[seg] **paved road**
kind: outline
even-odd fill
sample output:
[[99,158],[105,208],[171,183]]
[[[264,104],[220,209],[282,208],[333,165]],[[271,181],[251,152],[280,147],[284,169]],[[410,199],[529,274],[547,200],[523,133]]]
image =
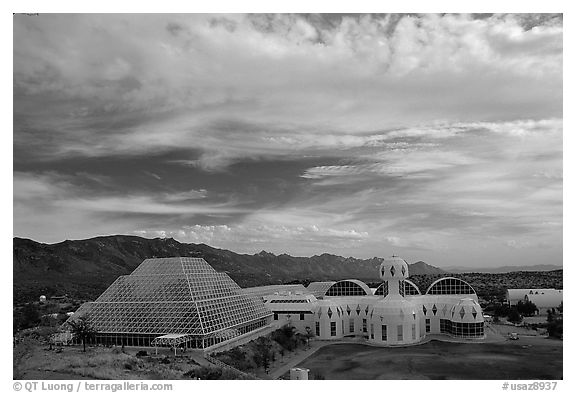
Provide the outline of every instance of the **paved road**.
[[277,379],[281,377],[288,372],[292,368],[296,366],[319,350],[321,348],[327,345],[336,344],[336,343],[324,341],[310,341],[310,348],[305,349],[301,349],[294,353],[289,356],[285,356],[283,361],[276,362],[274,369],[270,369],[269,375],[270,379]]

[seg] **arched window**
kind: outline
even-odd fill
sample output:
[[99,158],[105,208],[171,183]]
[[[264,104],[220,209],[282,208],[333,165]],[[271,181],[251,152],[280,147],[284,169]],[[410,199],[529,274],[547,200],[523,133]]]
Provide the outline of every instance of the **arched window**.
[[419,289],[416,285],[416,284],[411,281],[406,279],[401,282],[399,287],[400,293],[402,296],[406,296],[421,295],[421,293]]
[[389,282],[385,281],[378,287],[377,288],[374,294],[374,295],[379,296],[387,296],[388,294],[388,283]]
[[324,282],[311,282],[306,289],[317,298],[321,298],[326,295],[326,293],[331,286],[335,284],[335,282],[333,281],[326,281]]
[[344,280],[336,283],[330,287],[326,293],[326,296],[365,296],[371,294],[370,290],[366,284],[358,280]]
[[468,283],[463,280],[457,278],[451,277],[445,277],[437,280],[431,284],[426,293],[432,295],[445,295],[468,294],[477,294],[474,290]]

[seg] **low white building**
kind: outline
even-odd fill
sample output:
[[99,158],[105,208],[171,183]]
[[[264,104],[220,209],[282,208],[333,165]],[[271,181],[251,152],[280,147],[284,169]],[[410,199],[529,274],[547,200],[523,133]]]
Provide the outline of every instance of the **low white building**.
[[535,304],[538,308],[539,313],[545,313],[548,309],[553,309],[557,310],[563,304],[563,290],[559,289],[541,288],[534,288],[530,289],[508,289],[506,297],[509,305],[514,306],[520,301],[529,301]]
[[532,290],[528,292],[525,296],[525,301],[529,301],[535,304],[538,309],[539,313],[544,313],[548,310],[553,310],[557,311],[562,306],[563,302],[563,290]]

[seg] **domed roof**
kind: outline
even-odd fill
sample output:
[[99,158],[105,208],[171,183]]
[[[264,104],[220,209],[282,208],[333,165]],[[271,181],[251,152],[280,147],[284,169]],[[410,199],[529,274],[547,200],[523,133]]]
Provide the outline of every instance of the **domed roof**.
[[400,296],[389,296],[374,303],[370,308],[368,314],[373,318],[379,317],[379,316],[387,319],[394,318],[401,320],[408,318],[415,319],[418,311],[415,305],[411,302]]
[[348,279],[344,280],[341,280],[335,283],[326,291],[325,296],[362,296],[371,295],[372,293],[369,287],[363,282],[359,280],[355,279]]
[[467,322],[465,323],[483,322],[484,320],[481,308],[479,304],[474,300],[470,298],[464,298],[452,307],[450,313],[451,320],[454,322]]
[[397,256],[393,256],[389,258],[384,258],[384,261],[381,263],[379,271],[380,277],[383,280],[403,280],[409,277],[408,265],[405,260]]

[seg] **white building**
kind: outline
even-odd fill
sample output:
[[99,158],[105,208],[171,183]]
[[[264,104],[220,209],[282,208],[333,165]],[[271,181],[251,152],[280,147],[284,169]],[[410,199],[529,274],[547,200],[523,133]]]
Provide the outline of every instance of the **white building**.
[[451,277],[442,278],[434,282],[423,295],[414,283],[407,279],[409,275],[407,263],[401,258],[394,257],[384,260],[379,269],[379,273],[383,282],[374,292],[359,280],[347,280],[312,283],[306,288],[307,292],[279,291],[272,295],[264,296],[266,307],[274,313],[273,321],[279,326],[289,323],[303,334],[310,334],[322,340],[337,340],[347,337],[360,336],[377,345],[405,345],[419,342],[428,334],[444,334],[455,337],[474,339],[484,338],[484,318],[474,289],[463,280]]
[[344,337],[361,337],[378,346],[403,345],[420,342],[427,334],[443,334],[467,338],[482,338],[484,334],[482,312],[473,288],[462,280],[449,277],[436,280],[423,296],[414,283],[409,280],[408,266],[404,260],[394,257],[385,260],[378,269],[383,282],[374,292],[361,281],[355,279],[312,283],[306,289],[301,285],[276,285],[241,289],[227,274],[215,271],[203,258],[174,257],[147,259],[128,276],[121,276],[93,302],[84,303],[70,318],[70,322],[86,315],[97,332],[91,342],[109,345],[144,346],[168,345],[210,351],[243,343],[269,332],[271,328],[290,324],[303,334],[323,340],[340,340]]
[[542,289],[533,288],[531,289],[507,289],[507,300],[510,305],[515,305],[520,301],[529,301],[535,304],[538,308],[539,313],[544,313],[550,309],[557,309],[563,304],[563,290],[546,288]]

